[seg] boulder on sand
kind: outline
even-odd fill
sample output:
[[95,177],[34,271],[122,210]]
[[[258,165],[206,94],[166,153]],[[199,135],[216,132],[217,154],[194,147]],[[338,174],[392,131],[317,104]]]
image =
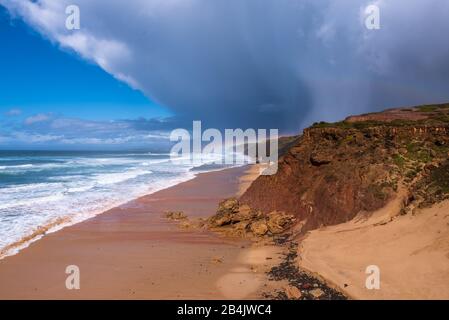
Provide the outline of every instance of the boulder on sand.
[[229,198],[224,200],[219,203],[219,206],[217,210],[217,213],[237,213],[239,208],[239,203],[237,199],[233,198]]
[[252,223],[250,227],[251,230],[254,235],[259,236],[263,236],[268,232],[268,228],[267,224],[265,220],[259,220],[257,221]]
[[214,229],[223,228],[226,234],[232,236],[246,237],[248,231],[257,237],[262,237],[268,234],[272,236],[278,234],[285,232],[293,223],[295,219],[293,215],[289,215],[284,212],[276,211],[266,214],[260,211],[255,211],[248,205],[244,204],[240,204],[238,200],[234,198],[222,200],[219,204],[216,214],[208,219],[207,224],[208,227]]
[[291,224],[294,220],[294,216],[292,215],[285,214],[284,212],[274,211],[268,214],[268,219],[267,224],[269,231],[273,234],[279,234],[285,231]]
[[217,210],[216,214],[209,219],[209,223],[211,227],[219,227],[227,225],[233,222],[236,222],[234,218],[239,209],[239,204],[238,200],[234,198],[229,198],[231,199],[226,199],[220,202]]
[[254,216],[253,213],[253,212],[249,206],[247,205],[241,205],[236,213],[233,217],[233,222],[239,222],[249,220]]

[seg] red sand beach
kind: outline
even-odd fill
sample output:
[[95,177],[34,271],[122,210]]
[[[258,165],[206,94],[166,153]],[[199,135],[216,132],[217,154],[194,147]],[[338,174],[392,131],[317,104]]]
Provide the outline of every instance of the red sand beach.
[[[192,180],[141,198],[80,223],[50,234],[14,255],[0,260],[0,299],[213,299],[226,299],[259,298],[265,278],[263,270],[267,268],[266,255],[275,256],[274,248],[255,248],[247,242],[230,240],[202,230],[181,230],[176,223],[167,221],[163,216],[165,210],[181,210],[192,218],[212,216],[220,199],[240,193],[242,185],[247,186],[249,181],[258,175],[253,170],[245,167],[201,174]],[[67,275],[65,271],[68,265],[77,265],[80,270],[80,290],[68,290],[65,285]]]

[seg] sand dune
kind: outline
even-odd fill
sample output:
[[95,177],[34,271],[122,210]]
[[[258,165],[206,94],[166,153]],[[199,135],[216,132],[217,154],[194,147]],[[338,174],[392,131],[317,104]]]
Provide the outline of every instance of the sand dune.
[[[449,299],[449,201],[438,204],[428,209],[423,209],[415,215],[398,216],[402,197],[397,197],[384,208],[376,212],[369,218],[358,217],[350,222],[313,231],[302,242],[299,250],[300,260],[300,266],[317,273],[344,289],[351,296],[356,299]],[[365,272],[368,265],[377,265],[380,269],[380,289],[368,290],[364,284],[368,276]]]

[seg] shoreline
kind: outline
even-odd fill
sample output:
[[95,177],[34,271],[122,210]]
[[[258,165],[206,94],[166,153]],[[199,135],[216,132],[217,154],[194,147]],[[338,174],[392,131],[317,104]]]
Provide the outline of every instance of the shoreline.
[[[323,289],[327,297],[342,299],[338,292],[346,294],[344,290],[322,276],[305,268],[293,269],[296,263],[291,258],[291,249],[286,245],[225,236],[219,233],[194,227],[183,227],[179,222],[165,218],[166,211],[181,211],[194,220],[204,219],[214,214],[220,200],[241,195],[260,174],[259,165],[249,165],[200,173],[193,178],[179,184],[133,200],[85,220],[43,235],[36,241],[32,241],[18,253],[0,259],[0,282],[5,285],[0,288],[0,299],[220,299],[298,299],[297,296],[288,296],[288,291],[302,281],[313,285],[301,290],[301,298],[314,299],[310,292],[318,288]],[[66,290],[65,285],[65,268],[70,265],[79,266],[81,274],[81,290]],[[183,270],[177,270],[178,265],[183,266]]]
[[[219,201],[242,192],[242,184],[256,178],[252,165],[198,174],[195,178],[149,195],[142,197],[89,219],[64,228],[32,243],[18,254],[0,259],[0,299],[201,299],[260,299],[266,273],[278,260],[278,248],[266,246],[255,246],[246,240],[227,239],[206,230],[182,230],[175,224],[162,217],[163,212],[173,210],[183,211],[191,218],[204,218],[213,214]],[[66,290],[65,285],[66,277],[65,270],[68,265],[76,265],[80,268],[81,290]]]
[[[83,222],[109,212],[110,211],[121,207],[145,197],[150,196],[155,193],[172,188],[183,183],[194,179],[199,175],[250,166],[248,170],[250,173],[246,175],[251,179],[251,175],[253,172],[251,168],[258,167],[250,164],[248,165],[244,165],[239,167],[216,169],[204,172],[199,172],[191,171],[192,176],[175,182],[173,184],[129,200],[122,203],[106,206],[107,208],[97,212],[93,212],[87,215],[82,216],[63,216],[50,220],[45,224],[36,226],[33,230],[28,233],[23,235],[21,239],[5,246],[6,247],[0,248],[0,261],[10,256],[13,256],[19,254],[21,250],[25,249],[35,242],[40,240],[47,235],[57,232],[63,229]],[[240,186],[238,194],[242,191]],[[249,186],[242,186],[245,188],[250,187]]]

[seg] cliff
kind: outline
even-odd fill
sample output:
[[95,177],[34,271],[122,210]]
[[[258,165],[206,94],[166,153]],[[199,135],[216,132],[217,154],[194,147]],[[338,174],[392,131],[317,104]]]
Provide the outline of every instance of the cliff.
[[392,109],[381,112],[349,117],[343,121],[335,123],[320,122],[304,130],[303,135],[295,140],[279,160],[279,168],[277,174],[270,176],[260,176],[239,199],[240,203],[249,205],[252,209],[267,213],[274,211],[280,211],[295,217],[296,224],[303,232],[323,226],[334,225],[349,221],[362,212],[370,213],[383,207],[399,190],[405,189],[407,196],[403,204],[403,215],[411,212],[418,207],[425,207],[446,199],[449,192],[449,104],[442,104],[400,109]]

